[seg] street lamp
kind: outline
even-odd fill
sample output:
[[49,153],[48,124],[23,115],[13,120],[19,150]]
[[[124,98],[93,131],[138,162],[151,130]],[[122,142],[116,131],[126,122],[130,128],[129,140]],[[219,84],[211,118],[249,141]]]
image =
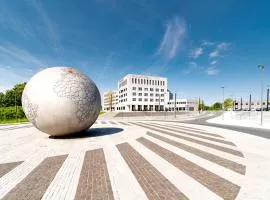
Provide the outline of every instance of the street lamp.
[[261,72],[261,125],[263,125],[263,73],[264,65],[258,65],[258,67]]
[[224,120],[224,86],[220,87],[222,88],[223,98],[223,103],[222,106],[223,104],[222,109],[223,111],[222,116],[222,120]]

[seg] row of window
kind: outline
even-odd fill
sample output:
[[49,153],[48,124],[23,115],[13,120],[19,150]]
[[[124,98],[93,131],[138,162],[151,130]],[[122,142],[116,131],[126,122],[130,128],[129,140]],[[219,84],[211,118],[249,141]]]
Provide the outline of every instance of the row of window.
[[139,84],[150,85],[165,86],[165,81],[156,80],[152,80],[137,78],[132,78],[132,84]]
[[[155,100],[151,98],[152,99],[149,99],[150,102],[153,102]],[[148,102],[148,100],[147,98],[144,98],[144,101],[147,102]],[[136,98],[132,98],[132,101],[136,101]],[[138,101],[142,101],[142,98],[138,98]],[[164,99],[160,99],[160,102],[164,102]],[[159,102],[159,99],[155,99],[156,102]]]
[[[176,102],[176,104],[187,104],[187,102]],[[174,104],[174,102],[168,102],[168,104]],[[191,103],[191,102],[190,101],[190,103]]]
[[[132,95],[135,96],[136,96],[137,93],[135,92],[133,92]],[[138,92],[138,96],[142,96],[143,93],[139,93]],[[148,96],[148,93],[144,93],[144,96]],[[151,92],[150,95],[150,96],[154,96],[153,92],[152,94]],[[164,97],[164,94],[160,94],[161,97]],[[158,97],[159,97],[159,94],[156,94],[155,96]]]
[[126,89],[128,88],[125,88],[119,91],[120,94],[128,90]]
[[[138,91],[142,91],[142,87],[138,87]],[[154,90],[154,88],[149,88],[150,91],[154,91]],[[157,87],[155,91],[158,92],[159,92],[159,87],[158,89]],[[144,88],[144,91],[148,91],[148,88]],[[136,90],[136,87],[133,87],[132,90]],[[164,92],[164,89],[160,89],[161,92]]]

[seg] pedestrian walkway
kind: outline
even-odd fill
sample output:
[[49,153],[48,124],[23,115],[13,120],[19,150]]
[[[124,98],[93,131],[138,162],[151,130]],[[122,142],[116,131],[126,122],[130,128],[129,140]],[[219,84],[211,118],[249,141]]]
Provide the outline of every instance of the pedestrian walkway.
[[84,136],[61,138],[52,138],[29,125],[15,126],[8,129],[0,129],[0,199],[101,199],[128,199],[135,200],[140,199],[144,200],[169,199],[212,199],[270,199],[270,176],[268,172],[270,167],[270,141],[266,139],[233,131],[218,128],[169,122],[143,121],[98,120]]

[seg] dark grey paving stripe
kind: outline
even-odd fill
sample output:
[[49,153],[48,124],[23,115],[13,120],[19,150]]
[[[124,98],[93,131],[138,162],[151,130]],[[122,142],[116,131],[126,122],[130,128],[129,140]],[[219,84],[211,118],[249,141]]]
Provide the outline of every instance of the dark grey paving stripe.
[[191,128],[177,125],[171,124],[166,124],[166,126],[174,127],[176,128],[180,128],[181,130],[190,131],[196,133],[204,134],[207,135],[216,137],[220,138],[224,138],[223,136],[216,134],[210,133],[206,131],[202,130],[195,130]]
[[117,122],[123,125],[130,126],[130,124],[123,122]]
[[[216,142],[225,144],[233,146],[237,146],[235,144],[229,141],[228,141],[221,139],[205,136],[191,133],[180,130],[176,128],[167,126],[165,125],[166,126],[162,125],[164,126],[157,124],[153,124],[151,123],[150,125],[165,129],[166,127],[166,130],[172,131],[183,134],[190,136],[193,136],[199,138],[208,140]],[[146,124],[148,125],[147,123],[143,123]]]
[[116,146],[131,170],[147,196],[149,200],[170,200],[189,199],[182,193],[167,179],[155,168],[144,158],[132,147],[127,143],[123,143]]
[[239,193],[240,187],[237,185],[217,175],[182,157],[148,140],[144,138],[140,138],[136,140],[160,156],[176,167],[180,170],[200,183],[206,187],[210,190],[218,195],[222,198],[227,200],[231,200],[236,198],[238,193]]
[[77,200],[85,199],[98,200],[112,200],[114,199],[110,181],[108,172],[105,158],[104,153],[102,149],[97,149],[95,150],[87,151],[84,158],[84,161],[79,181],[75,198]]
[[103,124],[107,124],[107,122],[103,121],[100,122]]
[[202,158],[210,161],[214,163],[229,169],[238,173],[244,175],[246,170],[246,167],[243,165],[227,159],[215,155],[201,150],[184,144],[167,138],[156,134],[151,132],[147,132],[147,135],[151,135],[150,136],[155,138],[172,145],[176,147],[186,151],[190,153],[194,154]]
[[22,161],[18,162],[6,163],[0,164],[0,178],[9,172],[22,163]]
[[26,200],[27,199],[41,199],[51,182],[67,157],[67,155],[62,155],[60,156],[48,157],[39,165],[25,178],[8,193],[3,199],[7,200],[14,199]]
[[109,121],[110,123],[115,125],[116,123],[112,121]]
[[152,127],[150,126],[137,123],[132,123],[134,124],[148,129],[152,130],[168,135],[182,139],[199,144],[205,146],[212,148],[228,153],[241,157],[244,157],[243,153],[239,151],[225,147],[220,146],[215,144],[210,143],[198,140],[188,137],[176,134],[166,131],[163,130],[159,128]]

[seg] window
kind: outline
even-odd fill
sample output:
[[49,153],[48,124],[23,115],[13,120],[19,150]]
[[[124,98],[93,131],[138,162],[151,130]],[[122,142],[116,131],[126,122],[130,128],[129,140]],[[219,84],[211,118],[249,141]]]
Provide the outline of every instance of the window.
[[144,93],[144,96],[148,96],[148,93]]
[[143,100],[146,102],[149,100],[146,98]]
[[142,91],[142,88],[140,87],[137,89],[140,91]]
[[144,91],[148,91],[148,88],[144,88]]
[[164,97],[164,94],[159,95],[162,97]]
[[156,99],[156,102],[159,102],[159,99]]
[[150,99],[150,102],[153,102],[153,99]]
[[161,99],[161,102],[164,102],[164,99]]
[[164,92],[164,89],[161,89],[161,92]]
[[139,96],[142,96],[142,93],[138,93]]
[[136,101],[136,98],[132,98],[132,101]]
[[147,80],[147,86],[148,84],[148,78]]
[[142,98],[137,99],[140,101],[142,101]]
[[159,79],[158,81],[158,87],[159,85]]
[[152,88],[150,88],[150,91],[154,91],[154,89]]
[[137,84],[137,79],[135,77],[135,84]]
[[146,84],[146,80],[144,78],[144,84]]
[[134,90],[136,90],[136,87],[131,88]]
[[157,85],[157,80],[155,80],[155,85]]
[[159,92],[159,90],[160,89],[156,88],[156,92]]
[[150,93],[150,96],[153,96],[153,93]]
[[160,94],[156,94],[156,97],[160,96],[158,95]]
[[132,85],[134,82],[134,78],[132,78]]
[[136,92],[133,92],[132,95],[135,96],[136,96]]

